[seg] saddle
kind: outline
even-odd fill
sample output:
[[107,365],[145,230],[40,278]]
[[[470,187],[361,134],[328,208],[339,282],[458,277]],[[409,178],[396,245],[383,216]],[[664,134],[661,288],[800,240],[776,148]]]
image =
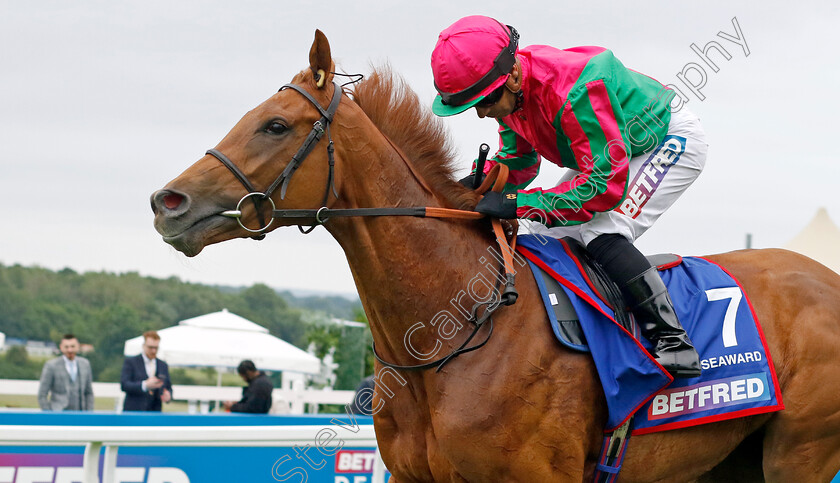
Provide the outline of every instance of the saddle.
[[[538,285],[541,285],[541,292],[546,293],[549,299],[545,300],[549,314],[553,313],[552,328],[559,341],[567,347],[580,352],[589,352],[588,344],[580,324],[579,318],[567,294],[556,280],[538,266],[532,265]],[[609,278],[600,266],[590,255],[583,244],[573,238],[565,237],[561,241],[570,257],[574,259],[584,277],[589,285],[607,306],[615,311],[617,321],[638,338],[640,334],[636,325],[625,308],[619,287]],[[662,271],[680,264],[683,259],[677,254],[657,254],[647,257],[648,261]]]

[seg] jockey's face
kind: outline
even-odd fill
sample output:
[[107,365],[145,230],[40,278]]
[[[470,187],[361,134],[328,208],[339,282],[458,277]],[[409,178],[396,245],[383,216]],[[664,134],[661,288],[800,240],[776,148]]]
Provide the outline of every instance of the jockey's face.
[[490,117],[498,119],[504,118],[512,113],[515,107],[516,101],[516,95],[505,86],[504,87],[503,93],[497,102],[489,106],[484,107],[476,106],[475,108],[477,115],[481,118]]
[[479,118],[491,117],[497,119],[501,119],[513,113],[516,107],[517,97],[515,93],[520,91],[521,87],[521,74],[519,60],[515,63],[506,82],[501,96],[498,101],[491,105],[487,106],[481,106],[477,105],[474,107]]

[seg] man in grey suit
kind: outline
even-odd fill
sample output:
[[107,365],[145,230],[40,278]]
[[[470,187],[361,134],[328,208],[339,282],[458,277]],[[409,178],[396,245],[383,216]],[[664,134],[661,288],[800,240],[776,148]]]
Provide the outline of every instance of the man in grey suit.
[[66,410],[94,410],[94,397],[92,387],[92,375],[89,361],[85,358],[77,355],[79,348],[79,342],[73,334],[66,334],[61,341],[59,347],[63,355],[45,363],[41,374],[38,395],[38,399],[41,409],[57,411]]

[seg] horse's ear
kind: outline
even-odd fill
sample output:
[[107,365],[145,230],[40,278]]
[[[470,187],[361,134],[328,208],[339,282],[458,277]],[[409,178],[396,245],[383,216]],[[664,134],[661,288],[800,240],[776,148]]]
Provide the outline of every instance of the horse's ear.
[[320,30],[316,29],[315,36],[309,55],[310,64],[310,68],[313,73],[315,82],[318,88],[322,88],[331,83],[333,78],[334,64],[332,60],[329,43],[325,35]]

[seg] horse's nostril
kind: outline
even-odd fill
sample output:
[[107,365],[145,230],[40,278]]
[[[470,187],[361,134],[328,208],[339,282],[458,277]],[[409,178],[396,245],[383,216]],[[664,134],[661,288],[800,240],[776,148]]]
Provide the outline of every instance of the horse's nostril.
[[188,195],[177,191],[166,189],[161,189],[152,194],[151,199],[151,203],[152,209],[155,215],[172,216],[176,216],[189,209],[190,199]]
[[164,204],[167,209],[172,210],[176,209],[184,201],[184,197],[178,194],[174,193],[169,193],[163,197],[162,200]]

